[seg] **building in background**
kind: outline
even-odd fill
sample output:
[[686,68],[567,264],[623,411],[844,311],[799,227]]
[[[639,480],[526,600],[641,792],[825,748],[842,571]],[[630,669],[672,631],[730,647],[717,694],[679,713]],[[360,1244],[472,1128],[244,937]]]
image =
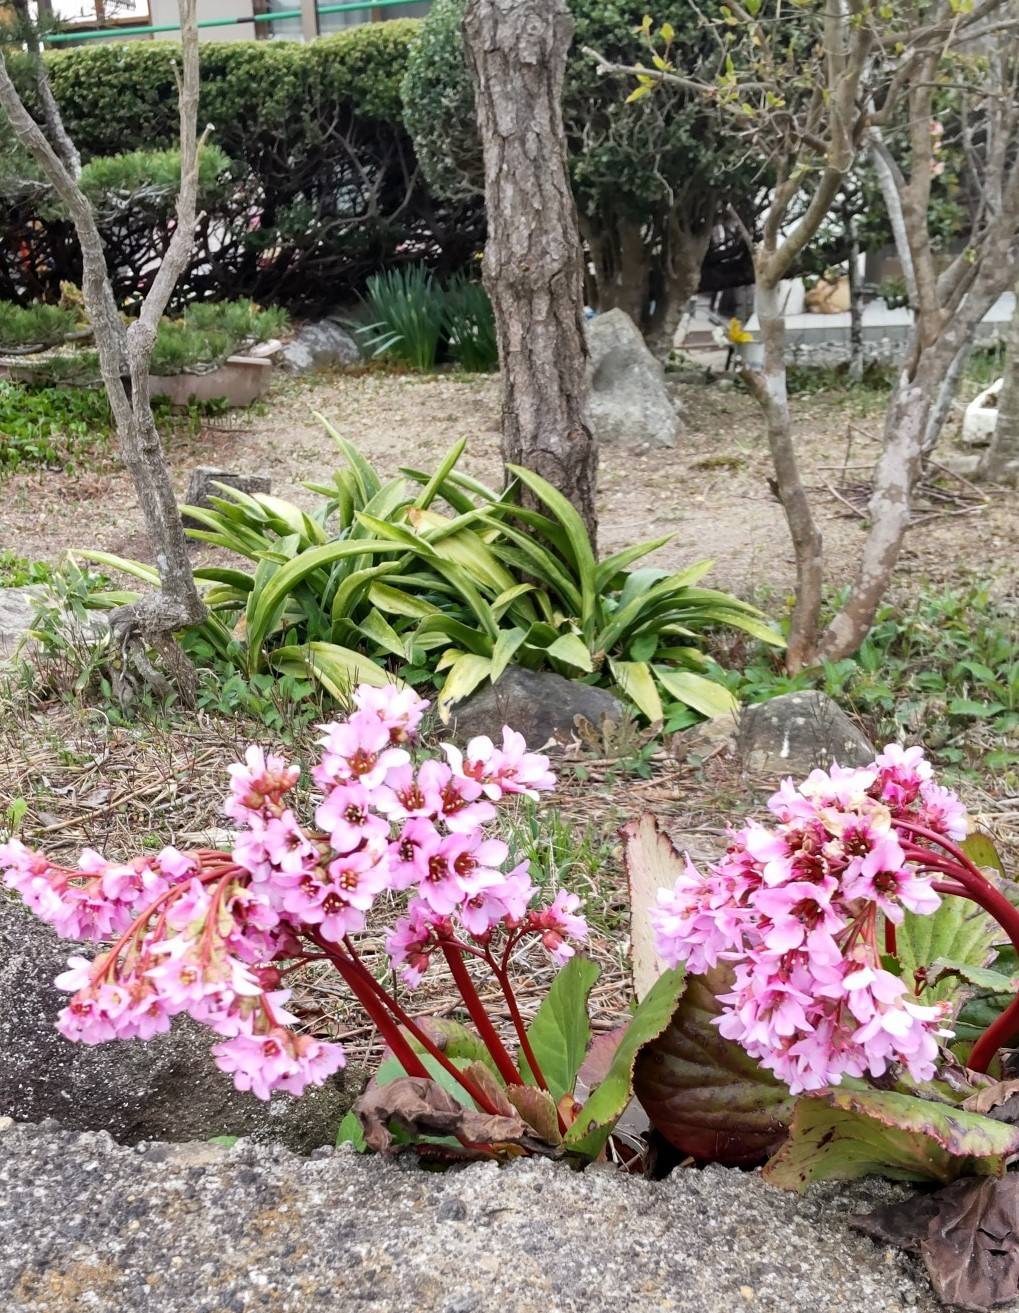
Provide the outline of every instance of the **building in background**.
[[[229,41],[259,39],[306,39],[312,35],[315,26],[308,0],[235,0],[197,0],[201,41]],[[177,0],[51,0],[54,14],[65,22],[68,32],[94,33],[102,30],[106,35],[101,38],[89,35],[86,41],[173,39],[174,32],[131,32],[132,28],[145,27],[175,28],[178,20]],[[327,35],[361,23],[407,17],[420,17],[427,13],[431,2],[373,4],[367,1],[356,8],[317,14],[317,34]],[[251,21],[255,15],[268,15],[276,12],[292,14],[294,10],[303,10],[303,15],[260,22]],[[59,41],[61,46],[78,44],[73,40]],[[330,8],[330,0],[321,0],[321,7]]]

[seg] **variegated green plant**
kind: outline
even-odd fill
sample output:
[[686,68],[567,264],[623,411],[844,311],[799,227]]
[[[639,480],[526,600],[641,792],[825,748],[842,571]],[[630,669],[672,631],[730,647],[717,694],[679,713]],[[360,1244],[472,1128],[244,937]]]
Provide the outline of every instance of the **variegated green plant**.
[[[500,494],[455,469],[466,442],[456,443],[433,474],[407,469],[385,482],[359,452],[323,420],[347,461],[330,482],[305,485],[323,499],[311,514],[280,498],[223,487],[209,509],[188,506],[192,537],[247,559],[251,568],[202,567],[196,570],[211,616],[195,632],[216,655],[233,661],[250,675],[269,667],[288,673],[309,673],[338,698],[355,682],[386,680],[387,668],[416,683],[435,682],[440,716],[486,681],[496,682],[510,664],[548,670],[615,689],[653,723],[678,705],[691,720],[729,713],[737,705],[731,693],[710,677],[711,664],[698,643],[707,629],[730,624],[775,645],[783,641],[759,611],[731,595],[698,586],[712,562],[702,561],[679,572],[631,566],[669,540],[667,536],[634,545],[599,561],[581,519],[564,495],[527,468],[511,467],[513,482]],[[85,558],[154,581],[152,568],[97,552],[83,552]],[[521,506],[517,494],[523,487],[543,509]],[[99,604],[121,602],[127,594],[101,595]],[[449,512],[434,508],[441,498]]]

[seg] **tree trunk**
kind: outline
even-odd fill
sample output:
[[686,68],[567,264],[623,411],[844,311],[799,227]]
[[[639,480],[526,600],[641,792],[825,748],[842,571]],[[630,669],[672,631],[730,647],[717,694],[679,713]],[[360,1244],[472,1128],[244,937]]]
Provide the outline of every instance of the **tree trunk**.
[[1019,282],[1016,286],[1016,301],[1007,335],[1002,388],[998,397],[998,416],[991,444],[980,466],[980,476],[998,482],[1015,484],[1019,479]]
[[850,354],[848,372],[850,381],[859,383],[863,378],[865,363],[863,332],[863,288],[859,267],[860,250],[854,221],[851,217],[848,221],[849,247],[848,270],[848,281],[850,300]]
[[[69,212],[82,251],[82,290],[124,463],[132,475],[155,556],[161,589],[111,613],[111,627],[144,680],[165,693],[171,684],[151,666],[143,648],[147,641],[170,657],[180,690],[186,698],[194,671],[170,637],[175,630],[202,621],[207,613],[196,587],[171,479],[151,410],[148,387],[148,368],[159,320],[190,255],[195,220],[199,146],[196,129],[198,97],[198,38],[194,0],[179,0],[183,59],[179,75],[181,147],[181,182],[174,235],[143,302],[137,319],[126,329],[118,309],[93,208],[79,187],[75,173],[77,155],[64,129],[54,98],[44,100],[49,138],[29,114],[16,91],[0,51],[0,103],[20,144],[31,154]],[[45,82],[45,66],[38,60],[37,75]],[[123,383],[125,369],[131,374],[130,392]]]
[[650,258],[641,224],[635,220],[623,218],[612,221],[608,215],[598,215],[593,221],[580,217],[580,228],[588,245],[595,271],[594,283],[595,299],[593,303],[601,313],[616,308],[622,309],[639,328],[644,320],[649,298]]
[[669,214],[667,231],[663,238],[660,275],[652,280],[652,292],[656,303],[648,322],[646,335],[649,348],[660,361],[666,361],[673,349],[676,332],[688,303],[696,293],[700,282],[701,270],[710,241],[716,210],[713,196],[706,204],[705,217],[694,226],[687,225],[675,211]]
[[769,443],[776,475],[774,488],[783,506],[793,544],[796,564],[796,590],[786,657],[788,670],[794,673],[813,660],[823,588],[823,539],[813,519],[808,498],[800,476],[792,436],[787,391],[785,353],[785,320],[776,285],[758,281],[755,300],[763,349],[763,363],[760,371],[744,371],[744,378],[764,412]]
[[502,374],[502,450],[505,463],[524,465],[543,476],[573,502],[594,537],[596,529],[597,448],[586,418],[586,369],[588,356],[583,321],[583,262],[575,208],[566,167],[566,147],[561,108],[562,79],[574,26],[565,0],[469,0],[464,20],[465,43],[475,85],[479,132],[483,146],[489,235],[482,269],[496,319]]

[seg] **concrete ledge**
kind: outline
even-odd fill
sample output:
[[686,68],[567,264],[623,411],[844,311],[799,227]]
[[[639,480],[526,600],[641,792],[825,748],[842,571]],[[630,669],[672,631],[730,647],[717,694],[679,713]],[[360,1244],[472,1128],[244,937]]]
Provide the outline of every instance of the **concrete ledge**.
[[374,1313],[813,1313],[934,1313],[938,1305],[915,1262],[848,1229],[847,1216],[903,1195],[903,1190],[872,1179],[848,1187],[816,1186],[803,1198],[766,1187],[757,1175],[725,1169],[681,1170],[660,1184],[629,1178],[607,1167],[582,1173],[539,1160],[477,1165],[440,1174],[342,1151],[309,1160],[243,1141],[228,1151],[209,1144],[116,1146],[105,1134],[76,1134],[9,1123],[0,1140],[0,1295],[17,1313],[66,1313],[85,1308],[107,1313],[309,1313],[317,1309]]

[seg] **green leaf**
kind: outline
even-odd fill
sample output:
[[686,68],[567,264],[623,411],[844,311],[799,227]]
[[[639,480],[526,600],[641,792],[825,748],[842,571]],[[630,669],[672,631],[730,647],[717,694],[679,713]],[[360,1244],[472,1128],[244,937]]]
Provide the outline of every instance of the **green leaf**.
[[786,1142],[764,1168],[764,1176],[771,1184],[800,1192],[814,1180],[850,1180],[873,1174],[906,1181],[932,1181],[944,1184],[965,1175],[1003,1175],[1006,1158],[1019,1150],[1019,1128],[952,1105],[897,1092],[841,1088],[798,1099]]
[[760,1162],[782,1139],[794,1106],[788,1088],[751,1058],[741,1046],[723,1037],[714,1023],[721,1009],[717,996],[731,989],[732,972],[722,966],[705,976],[692,976],[668,1027],[642,1052],[635,1074],[635,1092],[655,1128],[676,1148],[701,1160],[749,1166]]
[[367,1148],[361,1124],[359,1119],[353,1110],[348,1110],[339,1125],[335,1142],[337,1146],[347,1143],[352,1144],[355,1150],[359,1153],[365,1152]]
[[362,633],[385,651],[404,661],[408,658],[407,642],[392,627],[379,610],[371,610],[365,617],[359,627]]
[[671,696],[710,719],[726,715],[735,715],[739,708],[739,702],[731,692],[723,686],[703,676],[690,671],[670,669],[662,666],[654,666],[654,672],[657,680]]
[[534,1129],[539,1138],[550,1144],[556,1145],[562,1143],[562,1135],[560,1131],[556,1104],[546,1091],[530,1086],[513,1085],[505,1087],[504,1093],[507,1100],[517,1111],[525,1122]]
[[526,632],[517,626],[510,629],[501,631],[498,639],[492,651],[490,676],[492,683],[496,683],[512,660],[514,655],[526,638]]
[[929,985],[937,984],[946,977],[954,977],[983,990],[989,990],[999,993],[1016,990],[1017,980],[991,968],[945,959],[937,959],[927,970],[927,981]]
[[990,836],[978,831],[967,836],[959,845],[968,858],[979,868],[984,871],[993,870],[1004,880],[1008,879],[1004,862]]
[[532,471],[518,465],[507,465],[507,469],[512,473],[542,501],[566,532],[570,544],[581,592],[580,621],[585,626],[593,614],[597,602],[596,577],[597,564],[586,525],[570,501],[548,482]]
[[615,1052],[607,1075],[587,1099],[564,1139],[565,1148],[592,1159],[601,1152],[615,1125],[632,1098],[634,1069],[639,1053],[645,1046],[659,1037],[669,1024],[685,985],[685,970],[676,967],[663,974],[636,1008]]
[[[458,1021],[448,1018],[425,1016],[415,1018],[416,1025],[423,1030],[448,1059],[458,1064],[484,1063],[497,1078],[503,1083],[492,1055],[476,1033]],[[415,1051],[423,1054],[427,1051],[406,1029],[402,1028],[406,1039]]]
[[[912,988],[916,971],[921,968],[927,969],[940,959],[975,967],[986,967],[994,958],[994,944],[1002,935],[1000,928],[989,914],[966,899],[952,895],[945,895],[938,910],[928,917],[906,912],[903,923],[896,928],[896,955],[899,961],[903,980]],[[950,979],[944,979],[939,983],[924,989],[920,996],[924,1004],[952,999],[957,992],[957,984]]]
[[437,706],[442,723],[448,723],[452,706],[470,694],[491,673],[492,663],[491,658],[471,653],[466,653],[458,658],[452,665],[437,699]]
[[647,718],[652,724],[663,720],[663,710],[659,694],[649,666],[642,662],[622,661],[610,658],[609,663],[612,674],[621,690]]
[[366,657],[350,649],[326,642],[313,642],[309,644],[281,647],[268,654],[267,661],[272,667],[286,673],[313,676],[333,697],[342,702],[348,701],[352,689],[361,682],[381,687],[393,682],[386,671]]
[[[557,1104],[564,1094],[573,1092],[577,1074],[584,1059],[590,1040],[587,1000],[600,971],[597,964],[585,956],[575,954],[558,973],[527,1031],[529,1040],[553,1098]],[[530,1086],[537,1083],[522,1053],[518,1066],[524,1079]]]
[[414,502],[414,506],[420,509],[428,509],[435,497],[442,494],[443,487],[466,447],[467,439],[463,438],[453,445],[435,471],[427,481]]
[[581,638],[574,634],[564,634],[555,640],[546,650],[548,657],[559,660],[573,667],[591,673],[594,668],[590,651]]
[[[369,585],[367,595],[370,602],[384,612],[411,618],[422,618],[439,613],[439,608],[426,600],[415,597],[409,593],[390,584],[375,581]],[[375,567],[381,571],[385,567]]]
[[397,544],[381,540],[362,540],[358,541],[338,541],[307,550],[280,568],[261,590],[255,606],[249,612],[247,639],[249,651],[249,673],[256,673],[263,659],[263,646],[291,593],[314,571],[337,561],[369,551],[374,554],[398,552],[402,549]]
[[[668,534],[658,538],[639,543],[608,556],[598,565],[595,576],[595,587],[600,595],[621,571],[628,568],[632,563],[669,542],[674,535]],[[711,568],[708,562],[706,568]]]

